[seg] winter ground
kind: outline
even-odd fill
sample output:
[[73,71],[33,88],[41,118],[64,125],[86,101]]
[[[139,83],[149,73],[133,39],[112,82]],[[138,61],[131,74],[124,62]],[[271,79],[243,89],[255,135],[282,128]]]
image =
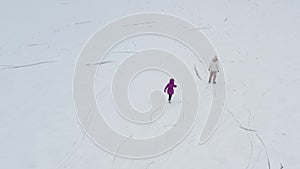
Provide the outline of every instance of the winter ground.
[[[0,60],[0,89],[0,131],[1,135],[0,148],[0,168],[23,169],[39,168],[44,169],[100,169],[167,169],[190,169],[207,168],[211,169],[272,168],[299,168],[299,146],[300,136],[298,132],[300,128],[298,103],[300,76],[298,67],[300,60],[298,56],[300,18],[299,1],[260,1],[256,0],[234,1],[150,1],[85,1],[81,0],[49,1],[27,0],[29,1],[2,1],[0,8],[1,23]],[[133,160],[120,158],[104,151],[94,144],[84,133],[78,122],[73,102],[72,89],[73,72],[79,52],[90,36],[107,23],[117,18],[139,12],[163,12],[173,14],[183,18],[198,26],[211,42],[218,54],[226,76],[226,99],[223,118],[214,136],[206,144],[198,145],[203,119],[198,117],[195,127],[185,140],[173,150],[161,156],[144,160]],[[176,92],[173,103],[167,106],[167,113],[154,125],[138,127],[125,122],[111,109],[109,101],[104,99],[109,95],[106,83],[110,78],[111,70],[131,52],[150,47],[161,48],[180,54],[189,55],[188,51],[169,40],[159,37],[149,36],[132,38],[114,48],[107,59],[112,61],[100,66],[96,78],[96,95],[102,98],[98,103],[99,108],[104,107],[106,111],[103,115],[112,127],[122,134],[128,134],[143,138],[160,134],[169,128],[177,116],[176,111],[181,105],[180,88]],[[166,85],[168,75],[155,70],[137,77],[128,92],[136,109],[145,110],[149,107],[147,97],[150,89]],[[201,96],[200,113],[207,113],[213,92],[212,87],[206,83],[207,76],[202,65],[197,65],[203,80],[198,79]],[[99,71],[102,67],[106,71]]]

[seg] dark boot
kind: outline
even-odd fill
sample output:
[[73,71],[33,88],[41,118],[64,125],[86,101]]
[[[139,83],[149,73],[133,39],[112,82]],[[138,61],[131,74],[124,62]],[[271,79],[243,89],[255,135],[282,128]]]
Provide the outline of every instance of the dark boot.
[[172,94],[169,94],[168,102],[171,103]]

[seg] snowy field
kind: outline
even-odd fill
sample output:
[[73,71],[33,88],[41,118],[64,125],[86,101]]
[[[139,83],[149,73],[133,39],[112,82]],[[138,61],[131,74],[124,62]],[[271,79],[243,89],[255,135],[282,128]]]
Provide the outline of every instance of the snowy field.
[[[300,61],[298,49],[300,42],[300,2],[293,0],[214,0],[210,1],[194,0],[183,1],[137,0],[115,1],[54,0],[42,1],[34,0],[20,1],[2,1],[0,8],[1,27],[0,36],[0,89],[0,135],[0,168],[11,169],[217,169],[269,169],[300,168],[299,159],[300,126],[299,101],[300,71],[299,67]],[[139,160],[121,157],[107,152],[97,146],[86,134],[79,123],[73,101],[72,89],[74,69],[81,50],[91,36],[98,30],[112,21],[125,16],[144,12],[160,12],[177,16],[197,26],[197,30],[202,32],[213,46],[219,57],[225,76],[226,97],[223,116],[214,135],[205,144],[199,144],[200,135],[207,117],[214,91],[214,86],[207,83],[208,75],[207,68],[193,60],[191,52],[174,40],[160,36],[146,35],[129,38],[112,48],[104,63],[100,64],[87,63],[86,67],[97,66],[94,91],[98,109],[103,110],[102,115],[106,122],[119,134],[139,138],[155,137],[172,128],[175,121],[181,118],[177,111],[184,102],[180,85],[175,91],[173,102],[165,107],[166,113],[151,125],[138,125],[125,120],[114,110],[111,98],[111,82],[114,72],[120,63],[133,53],[150,48],[162,49],[177,55],[191,67],[191,73],[196,68],[201,78],[194,75],[198,85],[199,101],[199,115],[192,130],[182,142],[173,149],[160,156]],[[166,72],[154,70],[146,70],[135,77],[128,89],[129,98],[134,108],[142,112],[149,110],[149,93],[154,89],[163,89],[171,76]]]

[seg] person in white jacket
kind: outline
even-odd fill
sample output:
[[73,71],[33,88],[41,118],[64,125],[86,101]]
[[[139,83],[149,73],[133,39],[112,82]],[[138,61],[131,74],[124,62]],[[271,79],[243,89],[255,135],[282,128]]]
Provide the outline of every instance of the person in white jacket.
[[219,72],[219,65],[217,56],[215,56],[212,60],[209,66],[210,75],[209,78],[209,83],[211,83],[212,78],[213,80],[213,84],[216,84],[216,80],[217,72]]

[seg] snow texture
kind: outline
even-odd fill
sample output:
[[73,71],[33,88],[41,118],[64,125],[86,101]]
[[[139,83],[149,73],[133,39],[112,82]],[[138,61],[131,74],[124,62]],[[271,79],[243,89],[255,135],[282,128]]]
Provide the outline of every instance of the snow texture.
[[[2,1],[0,8],[1,27],[0,36],[0,99],[1,103],[0,110],[0,168],[21,169],[140,169],[197,169],[201,168],[218,169],[266,169],[299,168],[300,116],[299,112],[300,80],[299,67],[300,61],[298,52],[300,41],[300,2],[296,0],[213,0],[209,1],[197,0],[182,1],[178,0],[131,0],[121,1],[50,0],[44,1],[32,0],[20,1]],[[202,31],[216,48],[226,77],[226,101],[222,121],[213,137],[206,144],[197,144],[203,125],[196,125],[186,139],[173,150],[159,157],[142,160],[125,159],[105,152],[93,143],[84,133],[77,119],[73,103],[72,88],[73,70],[82,47],[92,34],[111,21],[127,15],[141,12],[162,12],[172,14],[183,18],[198,26],[195,31]],[[189,52],[166,38],[150,36],[133,38],[115,47],[109,55],[107,60],[96,63],[86,63],[86,66],[100,66],[95,83],[97,87],[95,93],[99,107],[105,107],[104,115],[108,123],[122,134],[138,137],[147,137],[160,134],[172,126],[172,121],[176,120],[176,111],[181,105],[180,88],[176,89],[173,103],[166,108],[170,110],[156,125],[140,126],[125,123],[111,108],[111,101],[107,99],[110,86],[101,83],[111,78],[111,69],[115,68],[126,56],[146,47],[161,48],[183,55]],[[147,98],[150,88],[164,87],[170,77],[160,72],[148,72],[138,77],[129,89],[129,95],[137,110],[146,110],[149,105]],[[200,64],[191,64],[191,70],[202,84],[200,88],[201,100],[201,112],[208,111],[213,92],[212,85],[207,84],[207,69]],[[202,124],[205,119],[197,119],[197,124]]]

